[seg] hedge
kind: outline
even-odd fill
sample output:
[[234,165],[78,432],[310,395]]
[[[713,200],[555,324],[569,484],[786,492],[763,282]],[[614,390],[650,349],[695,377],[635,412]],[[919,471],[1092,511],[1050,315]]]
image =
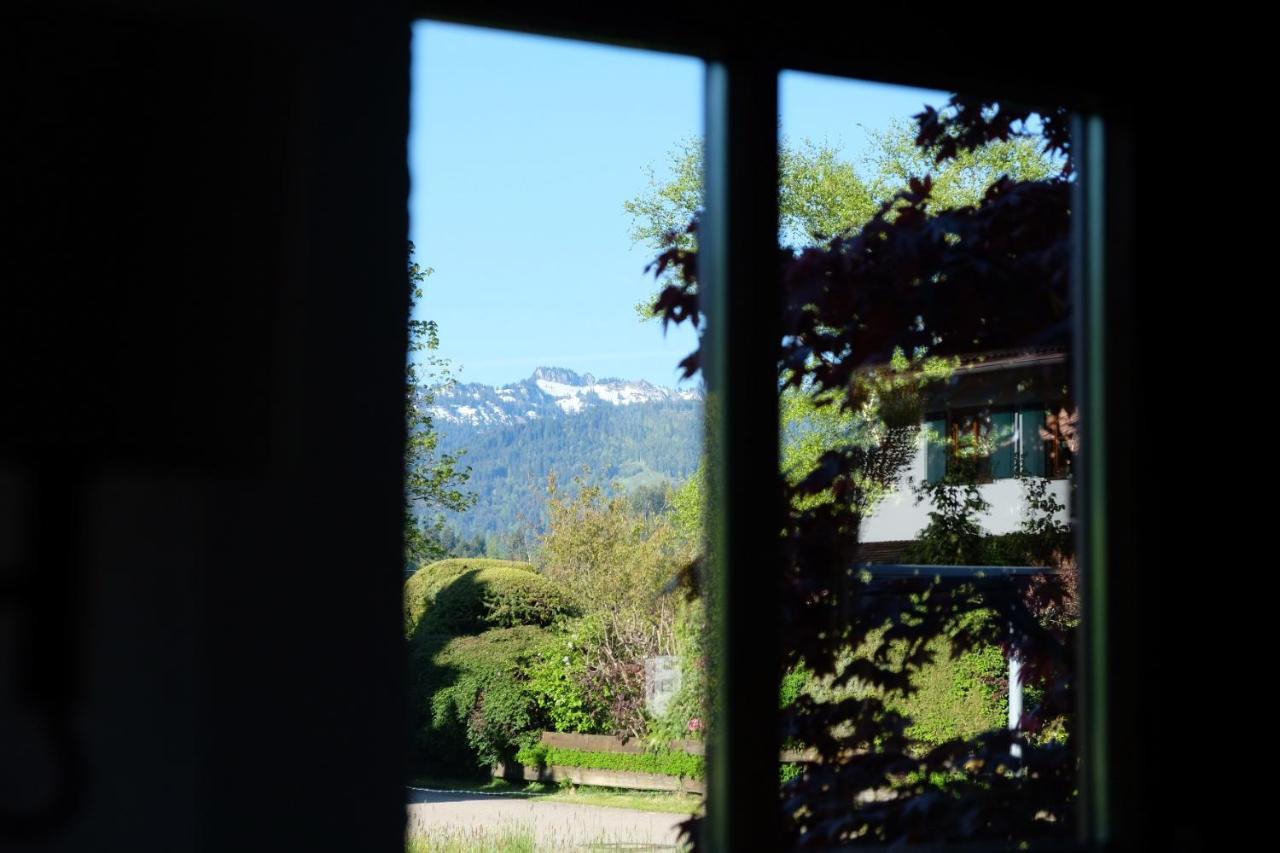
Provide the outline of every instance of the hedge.
[[521,625],[547,626],[560,617],[574,614],[576,610],[570,598],[557,584],[536,572],[530,564],[496,560],[451,559],[430,564],[420,569],[406,581],[404,595],[405,635],[410,639],[422,634],[437,634],[451,636],[478,634],[488,629]]
[[452,638],[418,663],[418,702],[413,761],[415,768],[437,774],[480,774],[497,762],[509,761],[520,747],[537,737],[543,723],[534,694],[527,687],[523,672],[553,638],[545,629],[534,626],[494,629],[479,635]]
[[526,746],[516,753],[516,761],[524,766],[539,767],[557,766],[628,772],[649,773],[695,779],[702,779],[705,773],[703,757],[679,751],[668,751],[633,753],[593,751],[556,747],[539,743]]
[[[912,676],[913,692],[904,697],[897,694],[886,695],[881,691],[857,682],[835,690],[821,680],[813,679],[805,691],[822,700],[836,700],[852,697],[878,696],[884,700],[887,709],[910,719],[907,735],[927,748],[956,737],[970,738],[982,732],[1005,727],[1007,720],[1007,665],[1001,650],[995,647],[985,647],[971,650],[953,658],[949,639],[938,636],[928,643],[935,659]],[[890,662],[895,665],[901,662],[904,653],[899,647],[890,650]]]
[[435,773],[478,773],[496,762],[510,760],[516,750],[545,726],[545,714],[528,684],[530,663],[543,658],[553,639],[545,628],[577,612],[568,595],[554,582],[540,574],[528,563],[482,559],[448,559],[424,566],[405,582],[404,596],[405,633],[410,642],[411,684],[414,695],[414,767]]

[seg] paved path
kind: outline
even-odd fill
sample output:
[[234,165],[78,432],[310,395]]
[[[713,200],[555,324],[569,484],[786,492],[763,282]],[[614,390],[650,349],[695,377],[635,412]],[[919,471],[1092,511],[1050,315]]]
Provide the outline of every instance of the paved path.
[[536,798],[417,790],[407,790],[409,831],[437,839],[480,838],[500,833],[505,829],[532,830],[538,849],[565,850],[677,851],[678,825],[685,817],[681,815],[607,807],[540,801]]

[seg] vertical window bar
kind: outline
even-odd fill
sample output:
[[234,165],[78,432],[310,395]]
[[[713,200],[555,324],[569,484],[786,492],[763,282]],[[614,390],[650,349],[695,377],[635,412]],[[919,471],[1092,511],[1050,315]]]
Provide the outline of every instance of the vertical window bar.
[[1047,477],[1045,443],[1040,431],[1046,427],[1045,413],[1041,407],[1023,408],[1020,414],[1020,422],[1022,470],[1025,475],[1033,477]]
[[1133,161],[1132,140],[1121,117],[1092,115],[1076,117],[1072,141],[1079,172],[1073,203],[1073,268],[1077,364],[1075,382],[1080,391],[1080,452],[1073,466],[1077,481],[1082,618],[1081,777],[1082,830],[1095,846],[1125,849],[1144,841],[1144,809],[1139,806],[1157,779],[1142,780],[1142,767],[1150,757],[1141,748],[1152,736],[1139,719],[1143,641],[1141,613],[1150,608],[1150,588],[1143,585],[1132,528],[1135,494],[1133,469],[1117,450],[1133,448],[1138,433],[1132,401],[1134,343],[1131,176],[1108,166]]
[[940,418],[926,421],[925,426],[926,458],[926,480],[933,485],[939,482],[945,477],[948,449],[948,435],[947,423],[945,419]]
[[700,236],[700,286],[708,324],[703,367],[708,389],[707,446],[709,450],[708,523],[712,618],[715,629],[714,713],[708,753],[708,805],[703,840],[708,851],[775,850],[780,842],[778,697],[780,660],[779,455],[777,358],[780,330],[777,188],[777,69],[748,62],[708,63],[706,101],[706,211]]
[[1104,134],[1100,117],[1078,116],[1074,124],[1073,145],[1079,171],[1073,202],[1073,257],[1075,381],[1080,407],[1080,463],[1076,469],[1078,497],[1077,533],[1082,602],[1080,719],[1081,747],[1080,822],[1081,840],[1105,847],[1114,841],[1112,805],[1114,798],[1110,776],[1113,732],[1109,704],[1112,681],[1109,656],[1110,599],[1107,542],[1106,346],[1105,194]]

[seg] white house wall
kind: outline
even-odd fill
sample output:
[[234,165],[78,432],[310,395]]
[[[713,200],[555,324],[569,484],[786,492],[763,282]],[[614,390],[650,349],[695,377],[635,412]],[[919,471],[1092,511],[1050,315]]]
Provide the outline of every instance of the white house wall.
[[[860,540],[866,542],[898,541],[916,539],[928,522],[932,505],[928,501],[917,504],[908,482],[919,483],[925,479],[925,443],[922,435],[914,459],[895,491],[885,498],[873,514],[863,521],[860,530]],[[980,494],[992,508],[978,518],[984,530],[992,535],[1018,531],[1023,520],[1023,498],[1021,486],[1016,479],[1004,479],[979,486]],[[1069,507],[1069,481],[1065,479],[1050,480],[1050,492],[1064,507]],[[1060,521],[1067,521],[1068,509],[1059,514]]]

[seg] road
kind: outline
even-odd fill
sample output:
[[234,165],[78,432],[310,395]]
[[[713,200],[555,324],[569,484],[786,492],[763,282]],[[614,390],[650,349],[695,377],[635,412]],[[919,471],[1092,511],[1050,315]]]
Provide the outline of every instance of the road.
[[537,798],[453,792],[437,792],[410,788],[407,792],[410,833],[421,834],[432,840],[489,839],[510,831],[521,833],[531,831],[539,850],[582,850],[677,851],[678,824],[685,819],[683,815],[554,802],[541,802]]

